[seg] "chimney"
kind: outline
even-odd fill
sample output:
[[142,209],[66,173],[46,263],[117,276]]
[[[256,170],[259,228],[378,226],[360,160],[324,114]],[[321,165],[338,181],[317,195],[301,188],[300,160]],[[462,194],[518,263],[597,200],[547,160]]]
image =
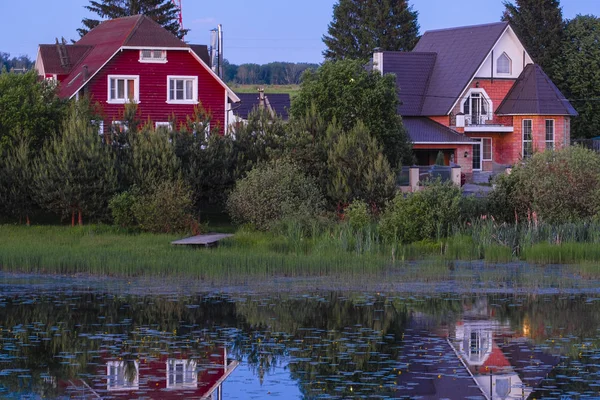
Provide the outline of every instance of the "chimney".
[[381,48],[376,48],[375,50],[374,48],[373,59],[373,71],[379,71],[382,75],[383,73],[383,52]]
[[82,74],[82,78],[84,83],[88,80],[89,76],[88,65],[83,65],[82,70],[83,68]]

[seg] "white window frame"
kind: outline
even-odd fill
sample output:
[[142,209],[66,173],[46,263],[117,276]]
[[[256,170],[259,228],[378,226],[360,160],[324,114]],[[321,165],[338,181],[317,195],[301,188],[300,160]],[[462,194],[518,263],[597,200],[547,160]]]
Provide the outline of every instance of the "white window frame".
[[[167,78],[167,91],[166,96],[167,99],[166,104],[190,104],[194,105],[198,104],[198,76],[182,76],[168,75]],[[191,99],[178,100],[174,99],[172,100],[170,99],[171,85],[172,80],[178,81],[179,80],[187,81],[191,80],[193,82],[192,93],[193,98]],[[184,85],[184,96],[185,94],[185,83]]]
[[90,122],[93,127],[97,127],[98,129],[97,131],[99,136],[103,136],[104,134],[104,121],[102,120],[91,120]]
[[471,88],[467,93],[460,101],[460,110],[465,116],[465,121],[471,122],[467,125],[480,125],[478,124],[472,124],[472,103],[469,104],[469,114],[466,114],[464,104],[469,98],[469,102],[472,94],[477,93],[479,94],[482,101],[486,101],[488,104],[488,108],[487,112],[485,116],[485,120],[493,120],[493,112],[494,108],[493,103],[491,99],[487,93],[483,88]]
[[155,130],[157,130],[162,127],[165,128],[166,128],[170,131],[174,130],[171,122],[156,122],[155,125]]
[[[136,376],[132,382],[126,381],[125,373],[126,361],[108,361],[106,369],[107,373],[107,391],[120,391],[139,390],[139,361],[133,361],[136,369]],[[116,374],[111,374],[111,368],[116,368]]]
[[124,133],[129,131],[129,127],[127,125],[124,121],[112,121],[111,125],[113,125],[111,126],[120,132],[118,133]]
[[[108,75],[107,82],[107,104],[126,104],[131,100],[129,94],[125,92],[125,97],[122,99],[114,98],[116,99],[111,98],[112,93],[112,89],[111,82],[114,80],[126,80],[124,81],[133,80],[134,82],[134,92],[133,101],[139,104],[139,93],[140,95],[139,84],[140,80],[139,75]],[[129,85],[125,84],[125,89],[126,91]]]
[[[546,146],[545,149],[549,149],[553,150],[555,149],[556,131],[556,124],[554,119],[546,119],[545,122],[545,142]],[[548,140],[548,122],[552,122],[552,140]],[[551,145],[550,147],[548,146]]]
[[[163,63],[163,64],[168,62],[167,57],[167,50],[162,50],[149,48],[147,49],[143,49],[139,51],[139,62],[142,63]],[[144,52],[149,52],[147,51],[151,52],[151,57],[144,57]],[[160,53],[160,57],[155,57],[159,51]]]
[[[533,146],[533,120],[531,119],[523,119],[522,124],[522,130],[521,134],[522,138],[522,154],[523,158],[528,158],[532,156],[533,154],[534,147]],[[528,122],[531,124],[530,140],[525,140],[525,123]],[[525,154],[526,143],[531,143],[531,154]]]
[[[168,359],[166,363],[166,388],[171,389],[198,388],[198,372],[196,371],[197,363],[196,361],[184,359]],[[175,382],[175,377],[178,375],[176,370],[177,366],[182,366],[182,382],[179,383]]]
[[[493,142],[492,138],[486,137],[480,137],[482,138],[477,138],[481,140],[481,161],[493,161]],[[484,148],[485,150],[485,144],[484,146],[485,141],[489,141],[490,145],[490,158],[485,158],[485,153]]]
[[[512,75],[512,60],[505,51],[497,58],[496,63],[496,73],[499,75],[505,75],[507,76]],[[500,61],[504,56],[508,61],[508,72],[500,71]]]

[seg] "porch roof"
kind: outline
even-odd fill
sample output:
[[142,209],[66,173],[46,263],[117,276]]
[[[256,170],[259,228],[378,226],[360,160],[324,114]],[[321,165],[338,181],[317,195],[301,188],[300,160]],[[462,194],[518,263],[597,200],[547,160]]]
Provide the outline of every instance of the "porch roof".
[[404,125],[412,142],[416,144],[471,144],[475,142],[472,139],[463,134],[430,119],[426,117],[404,117],[403,120]]

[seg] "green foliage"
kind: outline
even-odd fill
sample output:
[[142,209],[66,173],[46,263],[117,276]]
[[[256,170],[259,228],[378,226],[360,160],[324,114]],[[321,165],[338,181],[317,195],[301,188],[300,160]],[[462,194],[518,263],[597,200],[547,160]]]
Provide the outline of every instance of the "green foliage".
[[518,0],[512,1],[504,0],[505,10],[501,20],[508,21],[534,61],[542,67],[547,74],[553,79],[557,59],[561,57],[561,45],[563,37],[564,24],[559,0]]
[[269,230],[276,222],[281,220],[314,216],[321,212],[324,204],[324,200],[314,180],[304,175],[298,167],[285,160],[280,160],[265,164],[259,165],[248,173],[246,177],[238,181],[228,200],[227,205],[230,214],[235,221],[242,223],[251,223],[259,230]]
[[17,57],[13,57],[11,58],[9,53],[0,52],[0,72],[6,69],[6,72],[17,71],[26,71],[30,70],[34,67],[34,63],[28,56],[24,55]]
[[109,202],[109,208],[111,212],[114,224],[124,228],[137,228],[137,222],[133,212],[133,208],[139,196],[139,192],[135,187],[127,191],[115,195]]
[[349,224],[353,230],[357,231],[361,231],[365,229],[370,225],[371,221],[371,216],[370,216],[367,203],[361,200],[354,200],[344,211],[344,218]]
[[27,140],[33,149],[40,149],[45,139],[57,134],[66,112],[66,103],[58,98],[55,85],[48,81],[38,81],[37,71],[31,71],[25,74],[7,73],[0,70],[0,153],[12,147],[21,140]]
[[33,156],[28,142],[22,140],[9,150],[0,163],[0,210],[6,215],[11,215],[21,220],[26,218],[29,223],[29,218],[35,205],[33,197],[33,176],[34,172],[33,163]]
[[340,0],[333,8],[333,20],[329,25],[328,34],[322,38],[327,48],[323,54],[328,59],[369,59],[376,47],[386,51],[411,51],[417,43],[419,36],[418,12],[408,5],[408,0],[377,1],[373,0]]
[[44,145],[40,158],[35,163],[35,183],[37,200],[43,207],[60,215],[67,216],[72,214],[79,213],[80,219],[85,215],[90,218],[97,217],[103,217],[108,202],[116,190],[117,182],[114,155],[110,147],[103,144],[101,139],[90,122],[89,115],[83,110],[73,107],[65,123],[60,137],[54,137]]
[[125,165],[121,167],[126,172],[124,176],[129,185],[136,185],[143,189],[150,187],[159,182],[175,180],[179,175],[181,164],[175,153],[175,147],[169,133],[163,129],[156,130],[150,125],[146,125],[140,132],[128,135],[129,146],[122,149],[128,155],[122,158]]
[[[171,0],[131,0],[127,1],[117,0],[90,0],[90,5],[84,7],[88,10],[104,19],[112,19],[142,14],[147,16],[178,37],[183,38],[189,30],[181,29],[178,19],[179,17],[179,9]],[[99,25],[101,21],[85,17],[82,21],[84,28],[77,29],[78,33],[83,36],[90,30]]]
[[498,216],[506,220],[514,220],[515,213],[521,219],[537,217],[541,220],[552,223],[559,223],[570,222],[589,218],[597,215],[600,210],[600,155],[590,150],[576,146],[554,151],[548,151],[536,154],[524,163],[513,168],[511,175],[502,177],[498,180],[496,189],[490,194],[490,201],[493,210],[501,210]]
[[225,81],[240,84],[281,85],[296,85],[300,83],[302,74],[307,70],[316,70],[319,65],[310,63],[302,63],[274,62],[261,65],[249,63],[238,65],[232,64],[225,60],[224,67]]
[[354,60],[334,61],[325,62],[316,72],[309,71],[304,74],[300,92],[293,100],[291,110],[292,119],[299,119],[305,117],[313,107],[317,110],[323,120],[329,122],[336,121],[341,127],[343,131],[348,132],[355,127],[358,121],[362,121],[368,130],[379,142],[383,147],[383,151],[391,166],[396,167],[402,162],[409,164],[412,160],[411,144],[402,123],[401,117],[397,115],[398,98],[395,77],[391,75],[382,76],[377,72],[370,72],[366,71],[362,62]]
[[444,154],[442,151],[439,151],[436,157],[435,164],[436,165],[440,166],[444,166],[445,165],[445,161]]
[[600,48],[597,44],[600,40],[600,18],[590,15],[580,15],[567,22],[561,49],[561,56],[554,60],[556,65],[554,69],[553,80],[567,98],[576,100],[570,101],[579,113],[579,117],[572,119],[572,136],[576,138],[591,138],[600,135],[600,103],[597,99],[600,88]]
[[356,199],[360,199],[374,205],[381,207],[394,195],[395,187],[395,176],[383,154],[375,138],[370,135],[366,127],[360,122],[346,134],[331,124],[328,135],[332,138],[331,147],[328,157],[328,167],[331,178],[328,189],[328,194],[335,204],[348,204]]
[[182,180],[171,181],[167,180],[159,183],[146,192],[139,195],[134,195],[131,210],[136,222],[142,231],[157,233],[190,232],[197,231],[199,226],[193,215],[193,200],[192,193]]
[[427,239],[435,239],[448,235],[451,227],[459,221],[460,216],[462,195],[460,189],[450,182],[442,183],[438,181],[426,186],[420,191],[406,195],[399,192],[388,205],[380,220],[380,232],[384,239],[389,242],[409,243]]

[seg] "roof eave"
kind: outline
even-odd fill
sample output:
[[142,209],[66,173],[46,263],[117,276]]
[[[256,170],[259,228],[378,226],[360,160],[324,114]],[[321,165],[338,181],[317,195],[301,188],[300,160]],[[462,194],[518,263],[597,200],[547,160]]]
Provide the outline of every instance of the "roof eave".
[[227,92],[229,98],[233,103],[237,103],[241,101],[239,97],[233,91],[201,58],[190,48],[186,48],[186,50],[207,70],[219,83]]

